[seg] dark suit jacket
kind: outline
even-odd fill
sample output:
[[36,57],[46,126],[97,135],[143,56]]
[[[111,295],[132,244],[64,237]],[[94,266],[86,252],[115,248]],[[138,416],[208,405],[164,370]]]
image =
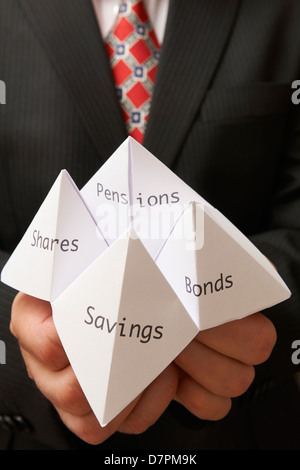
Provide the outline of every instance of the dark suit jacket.
[[[299,395],[293,377],[299,367],[291,362],[292,342],[300,337],[300,109],[291,102],[291,83],[300,77],[300,2],[296,0],[171,0],[152,107],[144,145],[200,194],[221,211],[248,236],[274,263],[294,294],[290,300],[266,312],[278,329],[278,342],[270,360],[258,367],[256,381],[242,398],[235,400],[230,415],[218,423],[206,423],[195,418],[176,404],[172,404],[156,425],[143,435],[136,437],[116,435],[95,449],[149,448],[210,449],[299,448]],[[0,79],[5,81],[7,89],[6,105],[0,106],[0,253],[2,266],[20,239],[61,169],[66,167],[80,188],[127,137],[102,40],[90,0],[0,0]],[[49,403],[40,394],[27,376],[17,345],[9,332],[10,307],[15,292],[1,284],[0,307],[0,338],[7,346],[7,364],[0,366],[0,425],[8,430],[1,433],[1,448],[38,448],[42,446],[58,449],[80,448],[85,446],[66,430]]]

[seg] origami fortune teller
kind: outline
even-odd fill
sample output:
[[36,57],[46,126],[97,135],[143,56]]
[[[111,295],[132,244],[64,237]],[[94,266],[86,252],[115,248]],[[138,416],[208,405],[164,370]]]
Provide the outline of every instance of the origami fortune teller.
[[173,173],[141,145],[129,137],[80,191],[65,169],[61,172],[24,235],[2,271],[1,280],[15,289],[51,302],[54,322],[75,374],[100,424],[104,427],[152,382],[200,331],[232,320],[241,318],[286,300],[292,294],[270,262],[235,226]]

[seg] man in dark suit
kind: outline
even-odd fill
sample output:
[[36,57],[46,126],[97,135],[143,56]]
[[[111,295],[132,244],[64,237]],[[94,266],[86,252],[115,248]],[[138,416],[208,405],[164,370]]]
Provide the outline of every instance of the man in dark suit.
[[[250,388],[252,366],[265,360],[273,346],[274,331],[264,316],[252,316],[238,324],[230,324],[200,335],[192,367],[187,356],[193,355],[190,348],[162,376],[137,407],[101,435],[91,414],[76,390],[62,397],[61,386],[53,387],[55,377],[68,369],[50,322],[49,305],[19,294],[14,302],[12,330],[19,340],[29,372],[34,381],[29,380],[17,345],[9,331],[11,305],[16,293],[1,284],[0,311],[0,338],[7,346],[7,364],[0,369],[0,414],[2,448],[50,448],[59,449],[86,448],[85,439],[93,444],[103,442],[92,449],[233,449],[298,448],[299,393],[294,376],[299,368],[291,359],[291,344],[300,337],[299,303],[300,274],[300,172],[299,109],[291,102],[291,85],[300,75],[300,36],[299,29],[300,5],[297,0],[188,0],[171,0],[150,114],[143,145],[239,227],[275,265],[292,292],[292,299],[266,312],[277,330],[277,342],[270,358],[256,369],[256,376]],[[66,167],[80,188],[123,141],[127,135],[115,90],[107,55],[90,0],[14,0],[2,0],[0,7],[0,77],[7,85],[6,105],[0,107],[1,261],[3,265],[18,242],[61,169]],[[33,331],[42,316],[54,348],[51,353],[35,341]],[[210,354],[221,354],[215,362],[196,380],[201,364],[198,346]],[[178,368],[186,371],[186,380],[176,384]],[[204,377],[216,377],[221,370],[215,388],[206,383]],[[145,429],[154,424],[142,434],[132,436],[126,433]],[[226,370],[224,364],[229,358],[237,362]],[[247,388],[247,392],[232,401],[228,398],[242,393]],[[59,419],[54,407],[58,408],[65,424]],[[232,375],[238,376],[239,387]]]

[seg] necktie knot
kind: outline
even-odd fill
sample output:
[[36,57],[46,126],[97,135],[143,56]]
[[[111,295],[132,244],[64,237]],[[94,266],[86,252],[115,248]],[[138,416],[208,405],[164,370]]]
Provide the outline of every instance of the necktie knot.
[[113,28],[110,32],[106,39],[107,50],[118,95],[128,133],[138,141],[142,143],[149,114],[154,84],[159,58],[159,52],[160,46],[144,5],[143,0],[124,0],[120,4],[118,16]]

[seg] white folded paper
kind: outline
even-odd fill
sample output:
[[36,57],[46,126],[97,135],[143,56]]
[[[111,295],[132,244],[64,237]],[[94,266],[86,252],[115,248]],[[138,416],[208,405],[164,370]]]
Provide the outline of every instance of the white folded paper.
[[144,244],[154,259],[160,249],[163,241],[167,239],[173,227],[187,205],[192,201],[204,203],[204,199],[200,196],[141,145],[133,139],[129,137],[114,153],[82,189],[81,194],[89,207],[109,244],[123,234],[130,224]]
[[80,191],[65,170],[61,172],[19,244],[3,269],[0,280],[15,289],[51,302],[54,322],[61,340],[77,378],[100,424],[104,427],[152,382],[192,340],[199,331],[241,318],[286,300],[292,294],[270,262],[232,223],[187,185],[141,145],[129,137]]
[[95,258],[107,248],[107,244],[102,236],[79,191],[67,171],[63,170],[58,177],[14,252],[4,267],[1,274],[1,281],[18,290],[38,298],[50,301],[54,300]]
[[131,230],[112,244],[104,254],[96,259],[53,303],[53,316],[55,324],[81,386],[101,424],[105,425],[150,384],[193,338],[198,332],[197,327],[141,242]]

